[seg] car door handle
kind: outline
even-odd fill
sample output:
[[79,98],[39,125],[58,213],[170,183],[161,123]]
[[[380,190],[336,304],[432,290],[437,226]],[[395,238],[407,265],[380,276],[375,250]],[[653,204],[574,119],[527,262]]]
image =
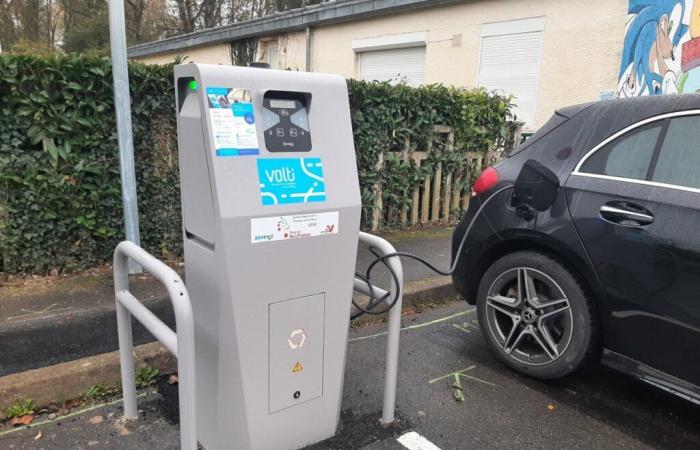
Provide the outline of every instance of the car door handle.
[[[617,224],[630,226],[631,225],[639,225],[641,226],[648,225],[654,222],[654,216],[649,212],[643,212],[633,211],[617,206],[607,204],[600,207],[600,215],[604,219]],[[645,209],[641,208],[639,209],[643,210]]]

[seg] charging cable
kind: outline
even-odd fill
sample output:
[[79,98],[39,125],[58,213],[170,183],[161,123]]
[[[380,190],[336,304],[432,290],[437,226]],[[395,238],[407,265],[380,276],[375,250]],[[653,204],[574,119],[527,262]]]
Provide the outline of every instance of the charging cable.
[[[495,192],[482,203],[466,229],[458,247],[455,258],[451,266],[446,270],[442,270],[420,256],[406,252],[397,252],[380,255],[376,248],[370,246],[369,250],[376,258],[370,263],[365,273],[355,272],[355,277],[367,284],[369,293],[369,300],[367,304],[363,306],[359,305],[353,297],[352,302],[358,312],[350,316],[352,320],[364,314],[379,315],[386,313],[394,307],[398,301],[401,288],[397,275],[387,262],[388,259],[394,257],[404,257],[415,260],[423,264],[431,270],[443,276],[449,276],[454,272],[463,253],[463,249],[467,238],[476,220],[489,202],[499,194],[514,187],[512,184],[501,188]],[[377,309],[380,304],[385,303],[390,293],[388,292],[384,296],[377,298],[375,294],[371,280],[371,275],[374,268],[381,263],[389,272],[393,280],[396,287],[396,291],[392,300],[386,304],[385,308]]]

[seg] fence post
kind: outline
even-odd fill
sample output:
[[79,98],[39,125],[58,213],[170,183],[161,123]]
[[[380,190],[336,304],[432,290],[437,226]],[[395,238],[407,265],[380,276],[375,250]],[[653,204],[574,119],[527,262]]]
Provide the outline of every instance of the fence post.
[[[371,230],[376,231],[380,228],[383,214],[382,188],[380,178],[373,184],[373,190],[375,198],[374,201],[374,206],[372,211]],[[377,162],[375,166],[375,173],[379,175],[382,171],[384,166],[384,151],[380,151]]]
[[[443,215],[442,222],[449,223],[451,214],[451,202],[450,200],[452,192],[452,181],[454,169],[447,173],[445,178],[442,205]],[[451,127],[446,130],[448,135],[447,138],[446,147],[445,151],[450,153],[454,151],[454,131]]]
[[[411,213],[411,225],[417,225],[419,222],[419,216],[421,208],[420,197],[420,187],[416,186],[413,191]],[[415,163],[417,169],[420,169],[421,163],[427,156],[425,152],[413,152],[411,156]]]
[[[411,142],[409,137],[406,137],[404,144],[404,147],[402,151],[401,156],[402,161],[407,162],[409,161],[410,146]],[[401,209],[401,214],[400,219],[401,223],[401,227],[404,228],[407,226],[408,211],[408,207],[405,203]]]

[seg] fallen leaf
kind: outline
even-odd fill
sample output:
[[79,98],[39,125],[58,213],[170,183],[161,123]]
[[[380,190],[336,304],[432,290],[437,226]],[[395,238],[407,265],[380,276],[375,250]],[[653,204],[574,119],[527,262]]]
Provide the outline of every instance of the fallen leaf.
[[91,446],[95,446],[99,444],[99,441],[89,441],[88,444],[88,446],[93,447]]
[[114,424],[114,427],[119,434],[123,436],[131,434],[130,433],[130,432],[126,427],[124,423],[127,420],[122,417],[122,418],[116,420]]
[[178,382],[178,378],[177,374],[171,374],[168,380],[168,384],[172,385],[173,384],[177,384]]
[[34,438],[34,440],[38,440],[41,439],[42,435],[42,431],[40,430]]
[[94,416],[88,420],[91,424],[96,425],[102,423],[104,420],[103,416],[99,415],[95,415],[97,416]]
[[547,405],[548,412],[549,411],[554,411],[556,409],[555,405],[550,403],[550,404]]
[[69,409],[71,409],[75,407],[80,405],[80,400],[78,399],[70,399],[72,400],[67,400],[64,405],[64,408]]
[[15,426],[28,425],[32,423],[34,419],[34,415],[27,415],[13,418],[9,421],[11,426]]

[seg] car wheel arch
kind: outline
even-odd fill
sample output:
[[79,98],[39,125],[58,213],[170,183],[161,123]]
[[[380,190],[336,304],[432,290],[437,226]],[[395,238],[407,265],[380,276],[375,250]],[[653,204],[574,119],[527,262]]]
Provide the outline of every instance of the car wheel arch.
[[553,240],[549,235],[530,230],[528,234],[523,234],[523,230],[517,230],[517,235],[503,239],[493,243],[483,252],[476,269],[476,276],[468,276],[469,284],[467,289],[470,294],[468,300],[471,305],[476,303],[475,295],[480,281],[486,271],[494,262],[508,254],[520,251],[534,251],[548,256],[561,264],[575,276],[594,301],[604,342],[611,342],[611,327],[609,317],[609,312],[605,304],[603,291],[593,270],[577,255],[572,252],[561,251],[563,244]]

